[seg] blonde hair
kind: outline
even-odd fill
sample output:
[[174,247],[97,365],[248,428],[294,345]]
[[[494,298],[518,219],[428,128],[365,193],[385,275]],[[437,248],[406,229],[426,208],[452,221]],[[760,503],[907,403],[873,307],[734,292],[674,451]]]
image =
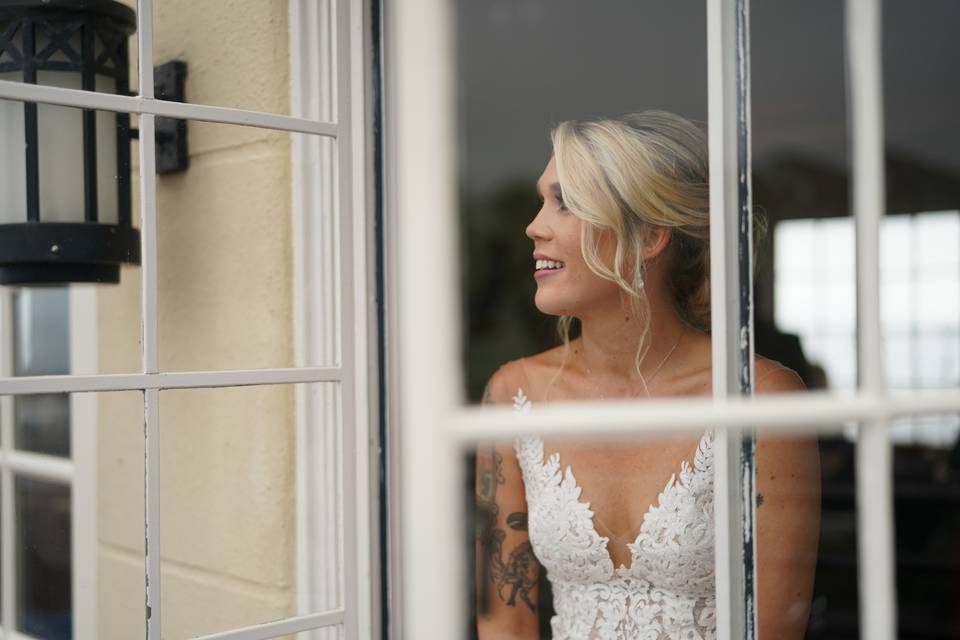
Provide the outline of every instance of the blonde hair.
[[[672,231],[668,246],[658,259],[670,260],[667,275],[676,311],[687,324],[706,331],[710,324],[709,243],[709,193],[707,148],[703,132],[688,120],[665,111],[646,111],[612,119],[562,122],[551,134],[562,197],[568,209],[587,224],[582,225],[581,249],[585,263],[597,276],[618,284],[634,311],[645,323],[635,357],[637,372],[649,347],[649,302],[643,287],[643,248],[652,227],[667,227]],[[613,265],[605,265],[598,252],[598,230],[610,232],[615,242]],[[572,316],[562,316],[557,328],[565,347],[569,345]]]

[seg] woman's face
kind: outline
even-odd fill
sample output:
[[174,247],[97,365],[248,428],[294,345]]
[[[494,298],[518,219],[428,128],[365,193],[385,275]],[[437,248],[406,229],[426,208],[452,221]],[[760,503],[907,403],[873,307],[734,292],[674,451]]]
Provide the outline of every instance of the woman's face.
[[[552,315],[566,315],[582,317],[584,310],[595,309],[612,300],[619,301],[619,286],[594,274],[584,262],[581,250],[581,228],[584,222],[566,208],[563,202],[554,159],[551,158],[536,185],[542,204],[535,218],[526,228],[526,235],[534,241],[535,278],[537,282],[536,305],[541,312]],[[610,237],[602,232],[598,233],[600,256],[605,259],[611,252]]]

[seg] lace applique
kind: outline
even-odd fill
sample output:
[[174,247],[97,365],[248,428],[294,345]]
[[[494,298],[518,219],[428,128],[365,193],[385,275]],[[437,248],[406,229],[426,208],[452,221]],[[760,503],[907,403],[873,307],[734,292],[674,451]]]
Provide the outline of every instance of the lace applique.
[[[551,621],[554,638],[609,640],[715,640],[712,432],[708,432],[701,438],[692,466],[684,461],[645,515],[638,538],[628,546],[632,565],[615,568],[607,550],[609,539],[596,533],[590,504],[580,500],[581,490],[569,465],[562,471],[558,452],[544,460],[544,443],[537,435],[518,438],[515,446],[525,485],[530,542],[553,587],[556,614]],[[529,412],[533,406],[521,388],[513,399],[515,411]]]

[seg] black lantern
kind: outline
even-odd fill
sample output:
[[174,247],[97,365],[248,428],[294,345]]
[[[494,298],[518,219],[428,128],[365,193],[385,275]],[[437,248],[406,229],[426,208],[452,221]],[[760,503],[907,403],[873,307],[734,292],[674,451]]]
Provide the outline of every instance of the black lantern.
[[[140,233],[131,224],[130,118],[128,114],[0,100],[0,284],[34,285],[84,282],[119,283],[121,263],[140,264]],[[129,36],[136,30],[135,12],[115,0],[0,0],[0,79],[36,84],[129,95]]]

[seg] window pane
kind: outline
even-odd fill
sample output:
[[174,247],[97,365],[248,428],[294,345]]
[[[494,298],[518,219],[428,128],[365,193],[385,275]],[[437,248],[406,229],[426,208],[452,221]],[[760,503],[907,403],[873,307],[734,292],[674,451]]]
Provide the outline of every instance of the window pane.
[[[616,439],[529,437],[482,443],[467,450],[467,497],[473,507],[469,529],[475,537],[464,551],[479,628],[495,637],[497,629],[516,622],[537,637],[566,637],[572,628],[584,639],[602,628],[626,637],[712,637],[715,632],[714,567],[714,433],[710,430]],[[760,435],[757,442],[757,498],[759,614],[762,637],[843,638],[857,630],[856,533],[853,480],[854,443],[833,426],[830,435],[807,437]],[[528,410],[536,413],[542,399],[534,395]]]
[[[950,26],[960,19],[960,5],[942,0],[928,2],[919,13],[913,3],[898,0],[883,3],[883,106],[886,143],[886,197],[887,211],[881,255],[883,275],[881,293],[885,338],[900,342],[896,349],[887,351],[885,366],[891,384],[916,388],[954,388],[960,385],[960,174],[960,141],[954,119],[960,97],[954,83],[944,82],[960,73],[960,47]],[[925,627],[901,627],[901,632],[907,635],[922,633]],[[911,371],[908,379],[902,371]]]
[[[21,288],[12,294],[13,344],[5,347],[14,351],[13,375],[53,375],[70,373],[70,318],[69,291],[65,288]],[[14,447],[28,451],[66,457],[70,457],[70,417],[69,396],[63,393],[13,397],[14,415]]]
[[[819,538],[814,586],[806,639],[820,639],[859,638],[859,614],[857,568],[857,531],[855,463],[856,427],[848,427],[845,434],[821,434],[818,438],[821,479],[821,498]],[[766,510],[771,504],[765,501],[758,511]],[[789,499],[792,495],[789,491],[783,496]],[[761,472],[758,467],[758,478],[763,478]],[[761,519],[770,514],[760,514]],[[801,559],[794,555],[792,559]]]
[[[340,389],[336,382],[309,385],[177,390],[161,391],[161,533],[163,596],[162,622],[165,637],[176,640],[343,606],[340,552],[344,514],[337,500],[342,490],[341,469]],[[306,536],[307,557],[298,555],[298,531]],[[298,458],[306,464],[304,480],[298,485]],[[298,584],[298,567],[306,570],[308,583]],[[317,636],[323,640],[336,640],[336,629]],[[298,406],[308,407],[312,414],[298,415]],[[297,405],[297,393],[303,393],[303,405]],[[298,437],[298,421],[307,421]],[[298,512],[298,505],[307,505],[308,511]],[[309,493],[298,498],[301,489]]]
[[68,394],[39,394],[14,398],[14,441],[17,448],[43,454],[66,457],[70,457],[70,407]]
[[49,375],[70,373],[69,327],[69,300],[67,288],[48,289],[36,288],[25,288],[13,293],[14,359],[14,375]]
[[554,0],[475,2],[464,0],[457,3],[458,81],[461,131],[458,140],[463,268],[463,297],[467,398],[479,401],[488,378],[502,363],[557,345],[556,319],[535,308],[534,245],[524,232],[539,210],[536,181],[552,154],[549,131],[562,121],[606,117],[652,109],[670,111],[702,125],[707,119],[706,12],[702,3],[623,2],[607,0],[591,2],[588,10],[576,0]]
[[[187,61],[186,96],[188,102],[286,114],[290,112],[290,55],[288,2],[277,0],[261,2],[245,2],[238,6],[218,2],[198,3],[181,0],[157,0],[154,4],[154,59],[160,64],[173,60]],[[332,38],[324,32],[319,41],[306,44],[317,47],[318,63],[324,67],[315,71],[326,74],[334,59],[330,49]],[[311,18],[330,28],[332,9],[315,8]],[[334,4],[323,2],[306,2],[303,6]],[[320,94],[325,100],[332,93],[324,89]],[[303,16],[302,21],[310,20],[310,16]],[[296,53],[307,57],[305,51]]]
[[756,352],[796,370],[809,388],[850,389],[856,384],[856,328],[855,231],[849,216],[849,190],[843,5],[828,0],[800,3],[779,0],[751,5],[751,93],[753,196],[754,214],[767,220],[767,238],[755,233],[757,252],[755,291]]
[[[128,144],[130,162],[118,157],[123,145],[117,143],[124,114],[96,112],[96,171],[97,219],[103,226],[104,234],[94,239],[80,237],[74,229],[49,236],[52,250],[62,251],[64,272],[55,274],[55,284],[24,283],[21,274],[14,284],[0,285],[0,296],[4,301],[0,326],[10,324],[9,344],[0,344],[0,374],[19,376],[106,373],[127,373],[141,370],[141,270],[135,262],[114,263],[119,271],[119,283],[113,284],[101,281],[109,275],[95,270],[106,262],[102,252],[107,245],[111,256],[121,253],[132,258],[140,253],[139,238],[129,236],[122,247],[116,230],[121,208],[129,208],[133,229],[139,229],[138,161],[135,144]],[[36,232],[41,232],[44,221],[84,225],[84,180],[60,180],[64,171],[75,177],[84,175],[82,162],[62,166],[41,167],[38,192],[56,206],[56,215],[45,216],[42,210]],[[12,178],[5,183],[7,193],[0,194],[0,220],[7,224],[27,222],[25,175]],[[40,136],[41,154],[60,163],[77,150],[64,146],[64,136]],[[3,141],[20,139],[22,143],[2,146],[0,164],[24,167],[22,130],[3,137]],[[0,100],[0,118],[23,121],[24,103]],[[81,121],[82,110],[58,106],[57,110]],[[24,269],[25,262],[0,266],[7,278],[11,268]]]
[[955,415],[908,416],[893,423],[891,431],[895,444],[895,470],[894,481],[896,532],[896,566],[899,637],[904,638],[943,636],[956,637],[960,632],[960,623],[955,604],[960,596],[960,558],[955,541],[960,538],[960,519],[957,507],[960,496],[960,417]]
[[25,478],[18,478],[15,483],[16,521],[16,536],[15,551],[18,561],[16,587],[18,599],[17,629],[44,640],[68,640],[72,633],[71,592],[71,494],[69,486]]
[[124,640],[143,637],[146,626],[144,575],[144,405],[142,392],[112,392],[95,394],[74,394],[86,402],[93,402],[97,417],[95,493],[96,499],[96,513],[81,512],[81,516],[96,517],[95,568],[97,585],[94,636],[100,640]]
[[[333,365],[340,361],[340,259],[340,226],[337,207],[335,143],[323,138],[237,126],[189,122],[191,166],[183,175],[158,180],[158,281],[160,369],[165,370],[211,370]],[[302,299],[303,307],[317,321],[306,329],[309,339],[298,354],[294,348],[295,309],[294,246],[302,241],[304,278],[313,285],[312,294]],[[305,195],[296,213],[292,199],[292,147],[301,144],[313,159],[297,165],[309,195]],[[302,216],[299,238],[296,234],[295,216]]]
[[[18,630],[37,638],[69,638],[71,628],[74,635],[119,640],[142,636],[145,627],[144,608],[143,409],[142,392],[76,393],[62,396],[71,408],[77,435],[72,453],[71,486],[62,479],[41,479],[50,472],[46,466],[37,468],[36,458],[24,457],[21,451],[7,449],[6,460],[34,470],[36,477],[12,473],[11,493],[0,498],[0,511],[11,518],[14,581],[15,619]],[[0,421],[6,417],[15,397],[1,396]],[[19,396],[17,400],[31,399],[35,396]]]

